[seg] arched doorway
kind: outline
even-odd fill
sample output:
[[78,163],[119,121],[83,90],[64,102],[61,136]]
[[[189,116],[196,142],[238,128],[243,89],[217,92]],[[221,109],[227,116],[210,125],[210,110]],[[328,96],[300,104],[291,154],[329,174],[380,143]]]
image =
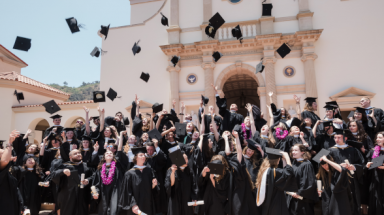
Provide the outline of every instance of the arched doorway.
[[260,100],[257,92],[258,84],[252,77],[244,73],[242,74],[235,74],[229,77],[226,81],[222,89],[226,99],[227,99],[227,108],[229,108],[231,104],[235,103],[238,107],[238,113],[242,114],[243,116],[247,116],[247,111],[244,106],[249,103],[256,105],[260,108]]
[[[29,139],[30,142],[34,142],[35,144],[36,140],[39,144],[40,143],[42,142],[43,135],[45,130],[50,127],[50,126],[47,120],[42,118],[38,118],[38,119],[33,120],[28,128],[32,130],[32,135],[31,139]],[[33,141],[31,140],[33,137]]]

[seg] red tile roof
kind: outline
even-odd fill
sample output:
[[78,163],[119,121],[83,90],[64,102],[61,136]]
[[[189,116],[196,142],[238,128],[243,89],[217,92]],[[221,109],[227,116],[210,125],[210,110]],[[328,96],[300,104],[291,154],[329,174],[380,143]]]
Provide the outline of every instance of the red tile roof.
[[[60,106],[65,105],[81,104],[95,103],[94,102],[93,100],[85,100],[84,101],[80,101],[64,102],[58,103],[56,104]],[[36,107],[44,106],[41,104],[37,104],[39,105],[34,105],[18,106],[14,106],[11,108],[21,108]]]
[[12,81],[16,81],[30,85],[41,88],[60,94],[68,96],[70,96],[70,94],[64,92],[50,86],[34,80],[25,76],[22,75],[15,72],[2,72],[4,73],[0,73],[0,79],[8,80]]
[[26,63],[14,54],[6,48],[0,44],[0,48],[2,48],[10,54],[19,60],[24,64],[27,66],[29,65]]

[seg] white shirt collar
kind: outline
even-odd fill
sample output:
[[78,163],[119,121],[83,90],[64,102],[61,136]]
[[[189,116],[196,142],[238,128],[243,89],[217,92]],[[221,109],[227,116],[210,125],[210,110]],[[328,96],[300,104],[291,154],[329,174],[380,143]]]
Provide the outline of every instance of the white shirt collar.
[[143,169],[147,167],[145,166],[141,166],[135,165],[134,168],[136,168]]
[[353,135],[358,135],[358,132],[352,132]]
[[384,147],[381,147],[381,150],[384,150]]
[[32,170],[35,168],[26,168],[31,171]]
[[191,143],[195,143],[196,141],[197,140],[192,140]]
[[145,152],[145,156],[148,158],[151,158],[157,155],[157,152],[154,152],[152,156],[151,156],[146,153]]
[[185,119],[185,122],[189,123],[190,121],[191,123],[191,120]]
[[299,158],[295,160],[299,161],[303,161],[305,159],[301,158]]
[[130,148],[133,147],[135,147],[135,144],[128,144]]
[[266,135],[262,135],[261,133],[261,137],[268,138],[268,136]]
[[71,142],[73,140],[71,139],[67,139],[67,142]]
[[171,153],[179,149],[180,149],[178,145],[173,147],[169,149],[168,148],[169,153]]
[[192,132],[187,132],[187,134],[192,134]]
[[327,135],[331,136],[335,135],[336,132],[331,133],[333,134],[329,134]]
[[294,135],[295,138],[299,137],[299,135]]
[[340,145],[336,144],[335,146],[339,148],[344,148],[348,147],[348,144],[342,145]]
[[249,130],[250,128],[251,127],[245,126],[246,130]]
[[214,135],[214,133],[213,132],[209,132],[209,135]]
[[110,163],[106,163],[108,162],[104,163],[107,165],[105,166],[110,166],[112,164]]
[[313,129],[309,126],[305,126],[305,128],[310,130]]
[[176,142],[177,141],[169,142],[171,141],[167,141],[171,144],[175,144]]
[[85,151],[89,151],[89,148],[84,148],[81,150]]
[[55,126],[62,126],[60,125],[52,125]]

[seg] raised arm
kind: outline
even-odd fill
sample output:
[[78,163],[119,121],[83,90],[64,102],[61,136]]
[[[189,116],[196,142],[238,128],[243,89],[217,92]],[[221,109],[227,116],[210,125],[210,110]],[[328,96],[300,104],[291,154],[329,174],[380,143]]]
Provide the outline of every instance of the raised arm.
[[317,128],[319,123],[323,123],[322,122],[321,120],[318,120],[315,124],[312,130],[314,138],[316,138],[316,134]]
[[201,152],[202,152],[203,139],[204,135],[202,134],[200,135],[200,139],[198,145],[198,146]]
[[47,144],[47,142],[48,136],[43,139],[43,143],[41,144],[40,145],[40,156],[44,156],[45,148],[45,147]]
[[85,112],[86,116],[85,118],[86,134],[88,137],[90,134],[90,123],[88,122],[90,122],[89,118],[90,120],[89,115],[89,109],[87,107],[83,106],[83,108]]
[[267,105],[266,104],[270,118],[270,125],[269,125],[271,129],[273,127],[274,123],[274,119],[272,111],[271,106]]
[[150,117],[150,122],[149,120],[150,124],[150,130],[154,129],[154,124],[153,119],[156,115],[157,114],[153,113],[152,114]]
[[169,133],[169,132],[174,131],[177,129],[175,127],[171,127],[171,128],[165,131],[164,131],[161,133],[162,137]]
[[242,160],[242,150],[240,141],[239,136],[237,131],[232,131],[232,135],[236,138],[236,144],[237,158],[239,162],[240,164]]
[[231,152],[228,139],[228,135],[227,133],[223,133],[223,134],[222,136],[225,142],[225,151],[226,155],[232,154],[231,153]]
[[10,161],[12,157],[12,148],[13,150],[12,144],[16,138],[20,135],[20,132],[15,130],[13,130],[10,135],[9,138],[8,143],[5,147],[2,155],[0,161],[0,170],[2,170],[7,166]]
[[293,96],[296,103],[296,109],[297,115],[299,119],[304,120],[300,118],[302,117],[301,116],[300,103],[301,97],[299,97],[295,95]]
[[374,109],[373,107],[371,114],[367,115],[370,117],[371,117],[375,125],[376,127],[377,125],[377,120],[375,116],[374,115]]
[[183,123],[185,119],[185,115],[184,110],[185,112],[185,106],[183,101],[181,107],[181,111],[180,115],[182,115],[181,119],[181,123]]
[[202,118],[200,125],[200,130],[203,135],[205,132],[205,119],[204,118],[205,112],[202,112],[201,115],[201,120]]
[[100,107],[98,107],[98,110],[100,118],[100,130],[98,131],[102,132],[104,129],[105,120],[104,115],[105,111],[104,109],[100,109]]
[[270,103],[271,105],[273,102],[273,98],[272,100],[273,92],[269,92],[268,95],[269,95]]
[[118,150],[116,151],[122,151],[123,147],[123,143],[124,137],[123,136],[128,132],[126,131],[121,131],[120,134],[120,138],[118,140]]
[[335,169],[339,172],[343,171],[342,170],[341,166],[338,164],[329,160],[326,156],[324,156],[320,158],[320,161],[324,161],[326,162]]
[[252,109],[252,105],[248,103],[246,106],[246,108],[248,111],[250,119],[251,129],[252,134],[255,134],[256,132],[256,127],[254,121]]
[[158,129],[158,131],[162,120],[164,116],[162,113],[161,116],[160,114],[156,123],[156,129]]
[[[220,137],[220,135],[218,131],[216,123],[214,119],[213,110],[209,111],[211,112],[211,122],[213,130],[213,131],[215,138],[216,142],[218,142]],[[202,132],[204,132],[203,129]]]

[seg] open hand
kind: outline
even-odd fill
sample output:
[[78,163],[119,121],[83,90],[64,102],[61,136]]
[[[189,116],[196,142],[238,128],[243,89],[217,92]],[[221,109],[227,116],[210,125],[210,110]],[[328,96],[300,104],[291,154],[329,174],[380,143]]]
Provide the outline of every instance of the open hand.
[[70,170],[68,169],[64,169],[63,173],[69,177],[71,174]]

